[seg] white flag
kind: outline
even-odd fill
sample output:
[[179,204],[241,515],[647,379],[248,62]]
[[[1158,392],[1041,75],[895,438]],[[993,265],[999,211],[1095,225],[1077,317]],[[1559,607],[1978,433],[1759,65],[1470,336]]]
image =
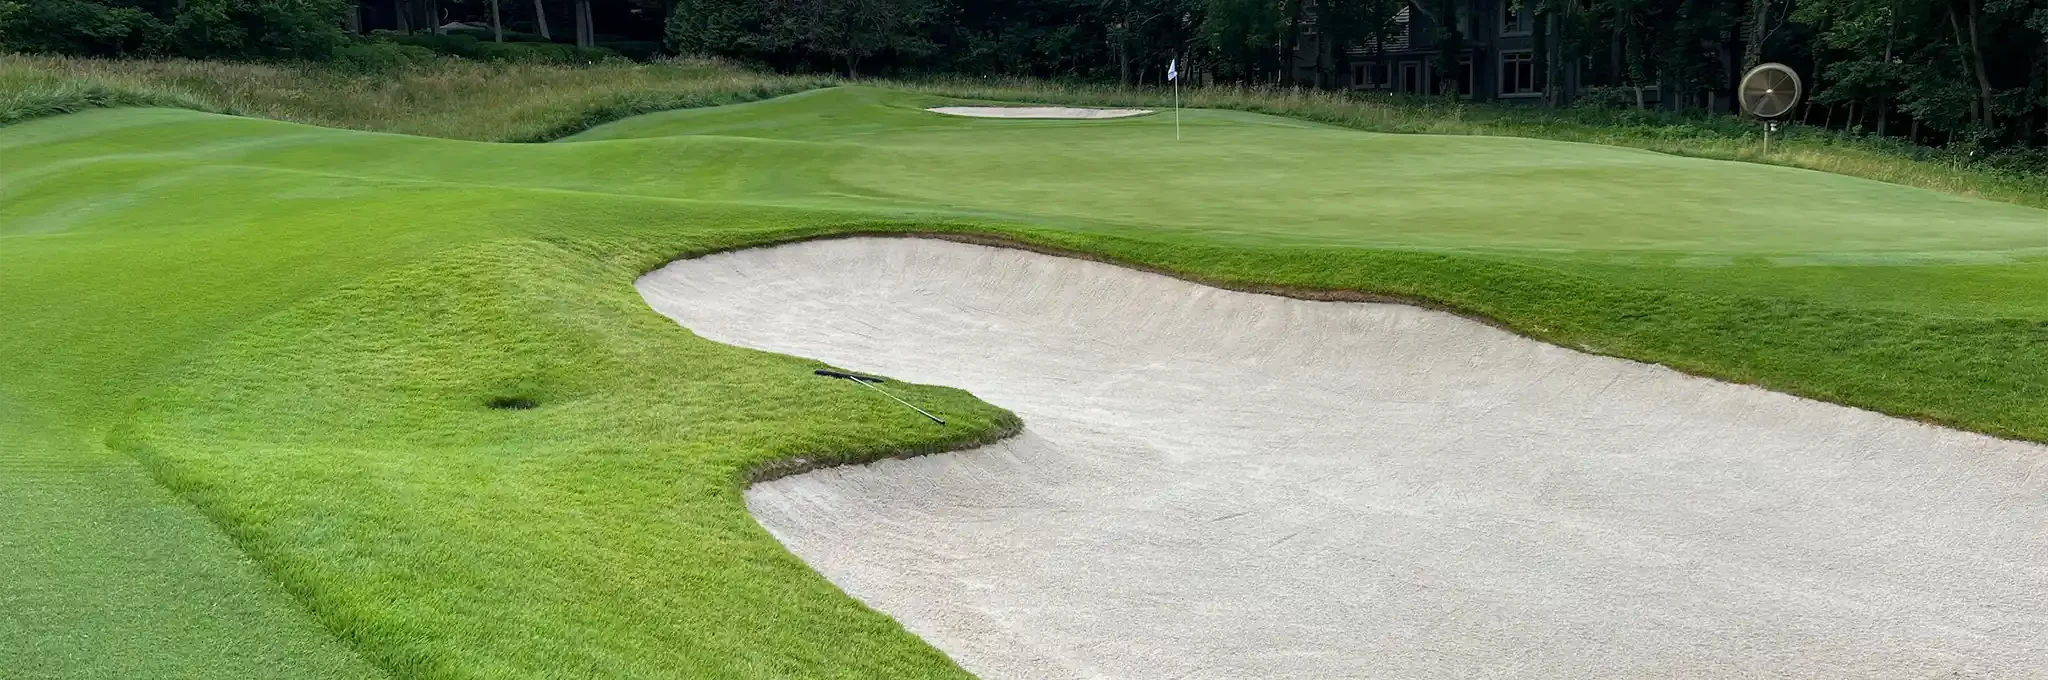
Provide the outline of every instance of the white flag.
[[1170,61],[1168,70],[1167,71],[1167,79],[1170,81],[1177,81],[1177,59],[1175,59]]

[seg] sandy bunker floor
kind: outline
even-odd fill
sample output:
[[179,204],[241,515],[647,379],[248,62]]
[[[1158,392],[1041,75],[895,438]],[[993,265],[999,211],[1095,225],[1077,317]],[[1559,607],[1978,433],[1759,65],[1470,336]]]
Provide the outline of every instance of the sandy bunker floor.
[[1309,302],[1225,291],[1093,262],[942,241],[868,238],[804,243],[679,261],[639,281],[652,306],[706,337],[913,380],[962,387],[1025,418],[1024,435],[978,450],[810,473],[754,486],[746,500],[763,526],[827,577],[987,678],[1479,677],[1499,674],[1554,677],[2042,677],[2048,659],[2048,447],[1982,437],[1549,346],[1444,313],[1396,305]]
[[928,108],[928,111],[949,115],[973,117],[998,118],[1073,119],[1099,119],[1128,117],[1149,114],[1153,110],[1141,109],[1113,109],[1041,106],[1015,106],[993,107],[948,106]]

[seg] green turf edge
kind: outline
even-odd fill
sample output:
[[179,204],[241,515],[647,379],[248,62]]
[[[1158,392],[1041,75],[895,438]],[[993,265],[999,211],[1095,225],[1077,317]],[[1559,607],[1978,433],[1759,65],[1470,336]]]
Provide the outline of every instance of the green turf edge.
[[[687,247],[673,246],[678,237],[642,234],[622,241],[560,236],[529,239],[615,264],[613,295],[637,297],[630,280],[673,261],[727,251],[822,239],[869,236],[943,239],[1088,259],[1230,289],[1310,299],[1411,304],[1448,311],[1542,341],[1587,352],[1664,365],[1684,372],[2010,438],[2048,442],[2048,365],[2027,359],[2048,353],[2048,323],[2007,320],[1930,321],[1905,315],[1836,310],[1817,305],[1625,289],[1549,269],[1476,257],[1333,248],[1182,245],[1124,237],[1067,233],[1012,225],[949,221],[852,220],[835,224],[715,236]],[[143,460],[156,478],[194,504],[331,630],[386,670],[402,676],[462,677],[443,660],[391,649],[334,608],[317,606],[324,584],[306,581],[283,565],[290,561],[245,527],[205,485],[156,455],[147,439],[117,428],[108,443]],[[736,500],[748,484],[823,467],[972,448],[1013,435],[1024,425],[1012,414],[983,429],[896,446],[882,445],[796,454],[756,462],[730,474],[724,498]],[[1976,337],[1961,353],[1991,360],[1974,364],[1937,348],[1931,357],[1924,341],[1931,327],[1937,336]]]
[[[305,555],[295,555],[276,542],[280,536],[248,520],[268,510],[254,509],[213,471],[167,456],[162,439],[138,426],[137,415],[152,409],[166,388],[154,388],[136,397],[107,439],[108,447],[136,458],[153,479],[192,505],[256,563],[263,574],[279,584],[313,619],[380,669],[396,677],[446,678],[497,677],[507,666],[485,673],[475,670],[499,659],[467,659],[423,651],[414,642],[404,640],[405,622],[364,615],[361,602],[338,601],[323,591],[347,585],[315,577]],[[802,565],[754,524],[740,501],[744,489],[754,483],[826,467],[971,449],[1015,435],[1025,424],[1014,414],[1002,408],[981,404],[994,417],[982,418],[980,413],[947,412],[954,427],[932,430],[909,441],[877,441],[870,432],[864,445],[838,446],[758,461],[730,472],[721,484],[734,512],[745,518],[761,544]],[[632,274],[601,296],[630,298],[637,316],[654,320],[668,333],[687,342],[703,342],[644,304],[630,281],[675,259],[685,259],[745,247],[797,240],[817,234],[815,227],[780,232],[766,230],[742,240],[670,251],[647,245],[662,238],[611,240],[600,238],[550,237],[504,239],[483,244],[527,243],[556,248],[571,258],[592,260],[613,274]],[[906,632],[893,621],[842,594],[805,566],[800,567],[819,585],[866,614],[849,624],[829,623],[873,633],[860,619],[883,620],[902,640],[869,656],[935,659],[944,666],[912,665],[908,677],[966,676],[945,657]],[[380,283],[405,280],[409,274],[438,269],[444,257],[471,250],[458,246],[413,263],[372,273],[359,282],[322,294],[250,323],[246,329],[261,329],[267,321]],[[777,659],[782,668],[757,662],[736,661],[717,676],[786,677],[794,676],[850,677],[845,670]],[[957,389],[898,382],[899,394],[930,405],[950,392],[975,403],[981,403]],[[823,380],[809,377],[810,368],[826,366],[814,360],[736,348],[739,353],[783,358],[804,366],[803,380]],[[756,655],[773,657],[784,650],[763,646]],[[864,666],[847,666],[874,671],[872,662]],[[291,443],[280,443],[276,448],[287,451]],[[699,465],[723,466],[714,460]],[[893,404],[877,408],[892,411]]]
[[[1663,366],[1693,376],[1756,387],[2006,439],[2048,443],[2048,360],[2048,323],[2017,319],[1931,319],[1910,314],[1844,310],[1816,303],[1626,288],[1550,269],[1490,259],[1392,251],[1300,247],[1187,246],[1136,239],[1032,229],[990,229],[984,225],[929,223],[901,228],[865,228],[786,241],[857,237],[920,237],[1019,249],[1112,264],[1224,289],[1309,300],[1403,304],[1448,312],[1535,340],[1588,353]],[[1933,399],[1917,385],[1975,386]],[[1355,260],[1332,275],[1300,263]],[[1757,335],[1766,320],[1785,321],[1786,332]],[[1927,333],[1958,339],[1948,349],[1929,345]],[[1704,337],[1679,343],[1675,328],[1704,332]],[[1801,319],[1853,320],[1855,324],[1797,323]],[[1687,315],[1700,315],[1689,322],[1671,323]],[[2007,350],[1983,352],[1985,343]],[[1914,365],[1925,354],[1931,365]],[[1604,319],[1600,311],[1622,311]]]

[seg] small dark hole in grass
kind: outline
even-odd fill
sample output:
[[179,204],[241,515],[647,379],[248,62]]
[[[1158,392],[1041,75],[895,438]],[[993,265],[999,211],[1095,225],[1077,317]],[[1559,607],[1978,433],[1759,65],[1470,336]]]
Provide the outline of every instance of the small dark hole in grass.
[[492,409],[505,410],[527,410],[537,407],[537,402],[530,398],[520,397],[498,396],[490,399],[486,402],[486,406]]

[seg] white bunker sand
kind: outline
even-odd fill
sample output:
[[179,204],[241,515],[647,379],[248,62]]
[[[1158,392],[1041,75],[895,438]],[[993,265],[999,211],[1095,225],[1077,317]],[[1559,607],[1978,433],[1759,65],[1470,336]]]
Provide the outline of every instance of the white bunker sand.
[[1043,106],[993,107],[948,106],[927,108],[928,111],[949,115],[973,117],[1000,118],[1073,119],[1099,119],[1128,117],[1153,113],[1147,109],[1111,109]]
[[[746,500],[763,527],[848,593],[891,615],[972,671],[989,678],[1538,677],[2043,677],[2048,668],[2048,447],[1989,438],[1551,346],[1445,313],[1398,305],[1312,302],[1225,291],[1105,264],[946,241],[867,238],[810,242],[675,262],[639,281],[653,307],[712,340],[809,357],[909,380],[962,387],[1025,418],[1020,437],[971,451],[823,470],[755,485]],[[862,389],[820,378],[816,390]]]

